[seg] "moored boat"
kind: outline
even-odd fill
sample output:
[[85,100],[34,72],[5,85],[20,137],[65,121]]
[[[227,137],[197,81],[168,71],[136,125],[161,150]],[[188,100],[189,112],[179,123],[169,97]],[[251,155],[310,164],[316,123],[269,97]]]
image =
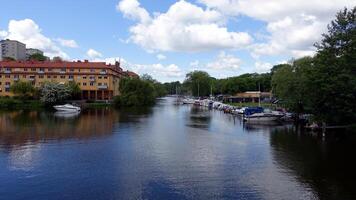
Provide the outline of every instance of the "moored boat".
[[261,122],[276,121],[283,117],[284,115],[280,113],[272,112],[264,112],[264,109],[260,107],[255,107],[257,108],[246,108],[244,112],[244,120],[247,121]]
[[81,110],[81,108],[80,107],[69,104],[64,104],[66,105],[57,105],[53,107],[58,111],[65,112],[80,112]]

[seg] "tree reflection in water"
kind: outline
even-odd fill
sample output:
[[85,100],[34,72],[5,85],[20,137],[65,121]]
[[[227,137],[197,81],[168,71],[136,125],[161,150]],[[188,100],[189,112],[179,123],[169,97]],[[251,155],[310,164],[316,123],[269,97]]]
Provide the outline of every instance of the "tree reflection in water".
[[313,136],[309,134],[301,133],[297,134],[293,128],[287,128],[285,129],[277,129],[271,132],[270,140],[273,151],[274,160],[284,167],[291,171],[291,175],[296,176],[302,182],[309,184],[317,192],[320,199],[354,199],[356,196],[354,181],[356,177],[356,163],[354,158],[355,152],[354,146],[356,139],[354,136],[347,135],[347,136],[342,133],[331,133],[323,139],[315,135]]

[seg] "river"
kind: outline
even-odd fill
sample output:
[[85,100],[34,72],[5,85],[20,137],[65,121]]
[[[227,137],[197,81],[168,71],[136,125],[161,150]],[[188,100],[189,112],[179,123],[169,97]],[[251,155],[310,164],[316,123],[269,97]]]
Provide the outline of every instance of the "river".
[[349,135],[336,134],[323,138],[317,135],[296,132],[292,125],[272,125],[244,124],[240,118],[218,111],[187,105],[174,105],[172,97],[158,100],[157,106],[145,109],[124,109],[118,110],[107,108],[83,110],[81,114],[72,116],[55,114],[50,112],[0,111],[0,199],[8,200],[29,199],[143,199],[323,199],[356,199],[356,166],[355,162],[356,140]]

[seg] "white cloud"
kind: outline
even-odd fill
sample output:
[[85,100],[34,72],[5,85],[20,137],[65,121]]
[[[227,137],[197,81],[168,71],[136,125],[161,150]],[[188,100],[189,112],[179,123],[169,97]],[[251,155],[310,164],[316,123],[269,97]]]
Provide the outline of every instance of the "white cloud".
[[255,72],[260,73],[265,73],[270,71],[273,66],[272,64],[267,62],[262,62],[259,61],[255,62]]
[[150,75],[155,79],[162,82],[165,82],[174,81],[178,79],[183,81],[185,72],[178,66],[174,64],[167,65],[159,64],[161,63],[149,64],[142,64],[132,63],[124,59],[117,57],[113,57],[111,58],[99,59],[101,58],[94,59],[94,61],[105,61],[103,62],[114,64],[116,60],[121,62],[121,67],[125,69],[125,70],[129,70],[139,74],[141,75],[145,74],[149,74]]
[[159,54],[156,56],[158,60],[165,60],[166,58],[166,56],[162,54]]
[[73,48],[77,48],[79,47],[75,40],[70,40],[59,38],[56,39],[56,40],[61,46],[66,47]]
[[171,5],[166,13],[157,13],[152,17],[145,9],[141,7],[137,0],[124,0],[119,2],[117,9],[123,13],[125,17],[138,20],[138,23],[130,28],[130,41],[131,41],[150,51],[156,50],[165,51],[193,52],[204,51],[216,49],[231,49],[244,47],[252,41],[251,36],[245,32],[235,32],[229,31],[225,24],[226,18],[218,11],[210,9],[204,9],[183,0],[181,0]]
[[103,55],[99,52],[93,49],[89,49],[86,54],[88,54],[86,55],[92,59],[99,58],[103,57],[101,56]]
[[222,70],[235,71],[239,69],[241,64],[241,60],[238,58],[232,55],[227,54],[224,52],[220,52],[220,53],[215,61],[207,64],[206,66],[208,69],[217,70]]
[[55,56],[59,56],[66,59],[69,58],[67,54],[62,51],[51,39],[47,37],[42,34],[42,30],[40,28],[33,20],[29,19],[26,19],[22,20],[10,20],[7,33],[6,38],[19,41],[25,43],[28,48],[36,48],[42,50],[46,55],[51,57]]
[[146,23],[152,20],[148,12],[144,9],[140,7],[140,3],[136,0],[122,0],[117,4],[116,9],[124,14],[125,17],[130,18],[136,20],[138,20],[143,23]]
[[8,34],[7,31],[0,30],[0,39],[2,39],[6,38],[7,34]]
[[208,8],[217,10],[229,16],[234,16],[245,15],[255,19],[267,22],[267,29],[269,36],[266,42],[251,45],[251,50],[254,57],[261,55],[274,55],[285,54],[298,57],[305,55],[312,55],[315,51],[313,44],[321,39],[321,34],[325,32],[327,25],[334,17],[337,12],[345,7],[352,7],[356,4],[356,0],[322,0],[295,0],[293,1],[279,0],[199,0],[199,2],[205,4]]

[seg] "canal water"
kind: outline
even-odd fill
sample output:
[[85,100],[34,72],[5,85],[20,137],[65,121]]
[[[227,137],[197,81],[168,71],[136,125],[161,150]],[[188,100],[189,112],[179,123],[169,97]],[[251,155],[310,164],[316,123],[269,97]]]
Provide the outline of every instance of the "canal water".
[[282,125],[244,124],[240,118],[217,111],[188,105],[174,105],[173,98],[166,98],[159,101],[155,107],[147,109],[124,109],[118,110],[106,108],[101,109],[85,110],[79,115],[62,115],[46,112],[0,112],[0,200],[25,199],[45,200],[53,199],[229,199],[356,199],[356,166],[355,162],[356,144],[355,139],[349,135],[337,134],[323,138],[316,135],[296,132],[292,125]]

